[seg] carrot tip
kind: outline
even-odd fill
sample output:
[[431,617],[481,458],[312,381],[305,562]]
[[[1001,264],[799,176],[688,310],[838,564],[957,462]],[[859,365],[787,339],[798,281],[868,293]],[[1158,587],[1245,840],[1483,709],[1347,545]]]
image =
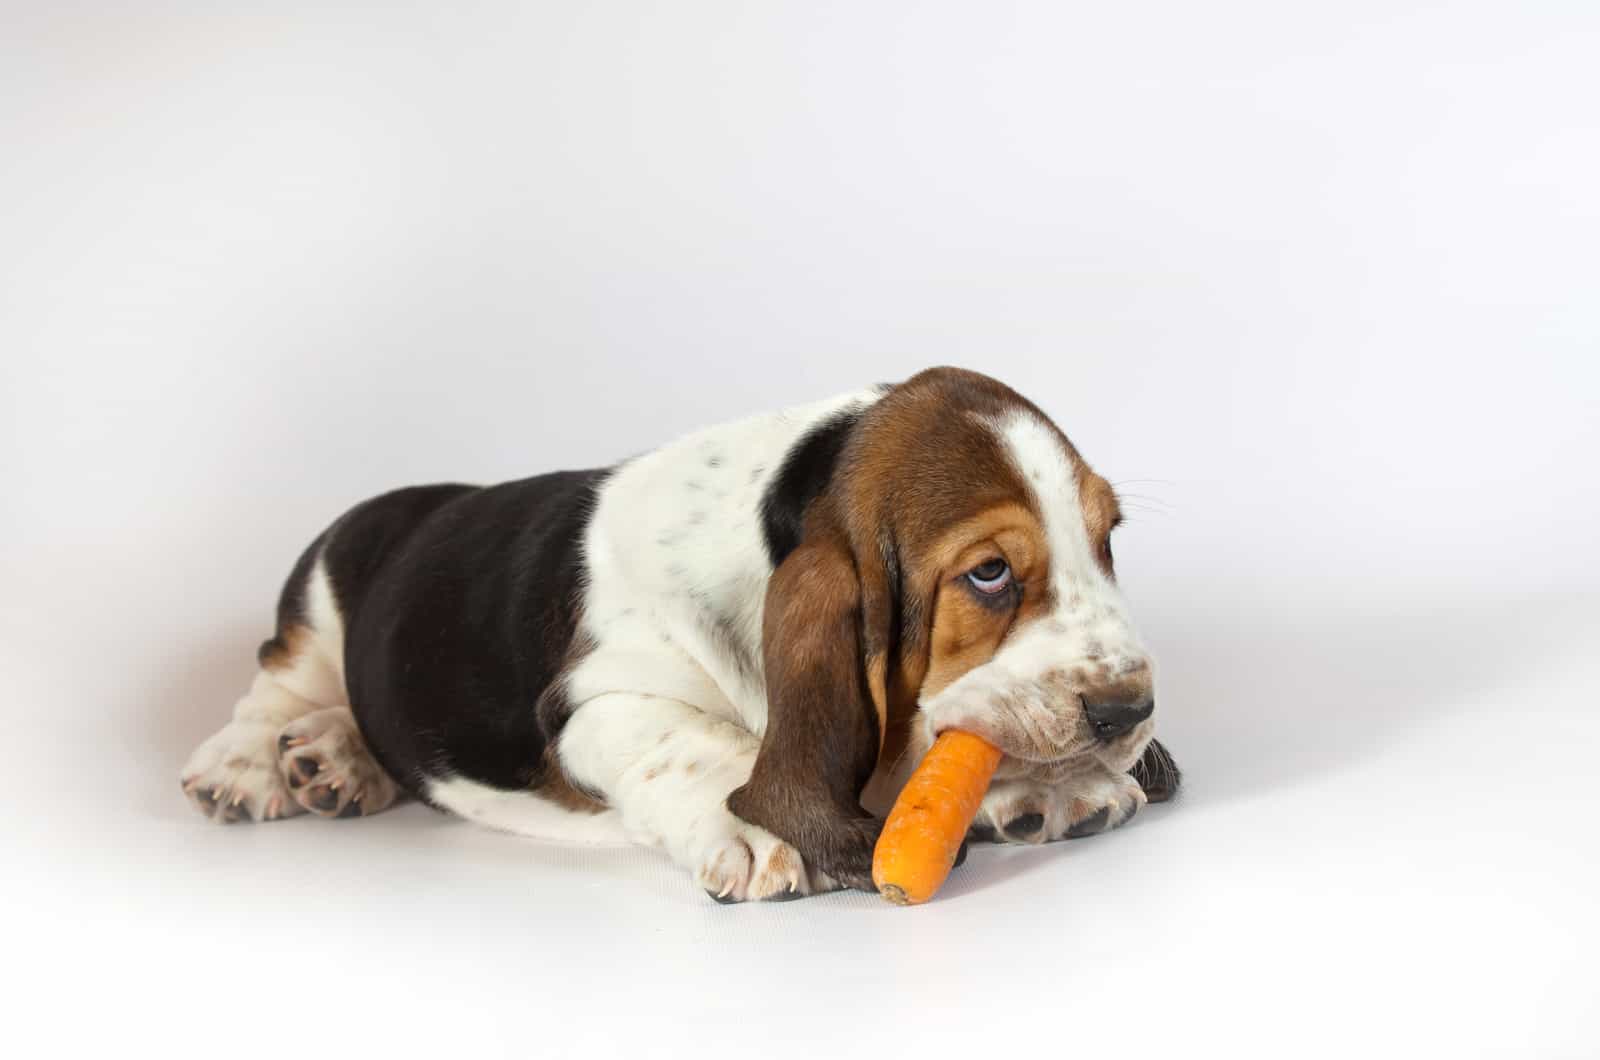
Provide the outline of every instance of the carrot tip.
[[889,902],[896,905],[906,905],[914,904],[901,886],[894,884],[885,884],[879,887],[879,894]]

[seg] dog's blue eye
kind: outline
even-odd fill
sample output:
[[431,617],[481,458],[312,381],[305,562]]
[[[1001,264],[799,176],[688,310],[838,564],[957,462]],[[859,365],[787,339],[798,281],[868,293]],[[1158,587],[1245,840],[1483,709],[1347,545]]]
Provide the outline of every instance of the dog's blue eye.
[[986,594],[996,594],[1006,589],[1011,583],[1011,571],[1005,560],[995,559],[983,563],[969,571],[966,576],[975,589]]

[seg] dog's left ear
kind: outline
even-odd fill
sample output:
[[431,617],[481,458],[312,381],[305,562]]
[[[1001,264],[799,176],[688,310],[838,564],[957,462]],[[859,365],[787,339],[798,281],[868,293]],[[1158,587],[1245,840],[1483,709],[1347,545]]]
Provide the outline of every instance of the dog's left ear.
[[794,846],[809,864],[846,885],[872,891],[871,854],[881,825],[860,806],[859,796],[877,764],[884,722],[884,675],[891,637],[892,598],[882,570],[862,567],[837,526],[822,525],[782,561],[769,582],[764,612],[763,651],[768,702],[767,726],[751,779],[728,798],[729,809],[744,820],[765,828]]

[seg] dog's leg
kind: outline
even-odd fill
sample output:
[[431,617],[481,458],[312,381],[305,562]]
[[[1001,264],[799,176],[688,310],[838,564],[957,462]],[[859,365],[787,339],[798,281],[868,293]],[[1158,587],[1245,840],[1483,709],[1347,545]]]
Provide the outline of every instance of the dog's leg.
[[726,796],[749,779],[760,741],[743,728],[676,700],[614,692],[584,702],[562,731],[557,747],[562,767],[574,782],[602,795],[619,813],[631,840],[663,847],[675,862],[694,873],[699,884],[713,897],[723,902],[796,897],[835,886],[825,876],[809,874],[799,852],[766,830],[743,821],[727,809]]
[[202,813],[220,822],[276,819],[310,811],[330,816],[377,812],[394,801],[397,790],[368,754],[348,707],[339,666],[343,645],[342,623],[326,574],[315,560],[315,544],[292,573],[284,592],[277,634],[263,645],[259,656],[261,667],[247,693],[236,704],[231,721],[197,748],[182,771],[182,787]]
[[1182,778],[1173,758],[1159,742],[1152,740],[1130,774],[1116,773],[1096,764],[1049,775],[1000,780],[992,784],[972,828],[972,838],[988,841],[1035,843],[1082,837],[1108,831],[1127,823],[1146,803],[1166,801],[1174,795]]
[[1025,778],[997,780],[986,795],[972,827],[972,838],[990,841],[1036,843],[1087,836],[1115,828],[1130,821],[1148,799],[1132,776],[1113,772],[1095,764],[1070,773],[1047,779]]
[[219,822],[260,821],[298,815],[303,809],[293,798],[279,771],[278,737],[287,724],[320,709],[320,705],[288,689],[267,669],[258,672],[248,692],[236,704],[231,721],[196,748],[181,772],[182,789],[202,813]]

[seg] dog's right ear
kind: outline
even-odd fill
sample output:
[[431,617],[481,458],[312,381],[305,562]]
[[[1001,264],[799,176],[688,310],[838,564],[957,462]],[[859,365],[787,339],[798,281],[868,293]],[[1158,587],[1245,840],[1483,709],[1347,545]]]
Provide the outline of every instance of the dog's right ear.
[[768,703],[767,726],[750,780],[729,797],[728,808],[742,819],[765,828],[794,846],[808,863],[845,885],[872,891],[871,856],[880,825],[860,806],[859,795],[877,764],[881,719],[868,676],[871,660],[864,658],[868,644],[883,645],[878,627],[889,620],[878,593],[866,604],[855,560],[842,533],[825,526],[811,534],[782,561],[768,583],[763,626],[763,654]]

